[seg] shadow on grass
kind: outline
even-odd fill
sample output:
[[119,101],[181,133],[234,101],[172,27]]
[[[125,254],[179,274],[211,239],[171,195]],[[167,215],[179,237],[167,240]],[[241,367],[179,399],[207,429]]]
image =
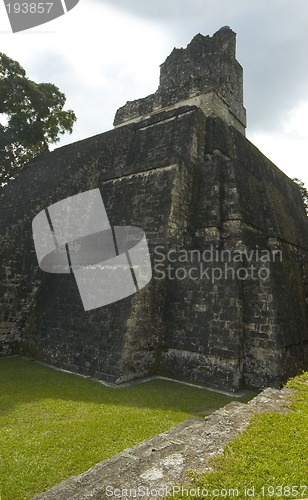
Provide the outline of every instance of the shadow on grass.
[[232,397],[205,389],[188,386],[176,382],[165,380],[153,380],[128,387],[122,387],[116,388],[108,387],[97,381],[69,373],[65,373],[29,360],[17,357],[0,358],[0,415],[11,411],[15,406],[48,399],[100,404],[118,406],[134,407],[176,411],[201,416],[209,413],[235,399],[246,402],[255,394],[249,392],[245,397],[239,398]]
[[56,484],[69,477],[83,472],[99,462],[154,435],[165,431],[194,415],[202,416],[228,403],[232,398],[225,395],[164,380],[154,380],[128,387],[116,388],[107,387],[97,381],[53,369],[35,362],[16,357],[0,359],[0,496],[6,500],[30,500],[34,495],[47,490]]

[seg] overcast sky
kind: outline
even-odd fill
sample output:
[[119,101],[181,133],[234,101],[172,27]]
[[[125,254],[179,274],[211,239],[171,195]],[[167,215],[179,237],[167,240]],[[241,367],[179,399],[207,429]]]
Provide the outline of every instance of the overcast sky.
[[67,14],[49,23],[25,32],[12,34],[3,3],[0,4],[0,51],[21,63],[30,78],[38,82],[47,81],[55,84],[67,95],[67,107],[74,109],[78,119],[72,135],[64,137],[58,145],[62,145],[112,129],[115,111],[127,101],[146,96],[158,89],[159,67],[174,47],[186,47],[196,33],[211,34],[227,24],[237,33],[237,58],[244,69],[244,102],[248,118],[247,137],[290,177],[299,177],[308,185],[308,170],[306,149],[308,145],[308,0],[80,0],[79,4]]

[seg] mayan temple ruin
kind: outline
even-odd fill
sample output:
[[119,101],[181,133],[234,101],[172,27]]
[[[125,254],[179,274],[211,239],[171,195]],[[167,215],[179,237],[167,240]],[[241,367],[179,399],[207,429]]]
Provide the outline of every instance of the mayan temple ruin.
[[[308,368],[308,221],[298,187],[245,137],[246,113],[243,104],[243,71],[235,56],[236,34],[226,26],[210,37],[197,34],[185,49],[174,49],[162,65],[158,90],[150,96],[128,103],[117,111],[113,130],[57,149],[31,161],[19,177],[0,191],[0,251],[1,259],[0,282],[0,356],[20,354],[75,372],[118,383],[152,375],[158,375],[235,391],[245,387],[280,386],[288,377]],[[85,310],[73,275],[43,272],[39,267],[33,240],[32,222],[37,214],[59,201],[95,189],[100,190],[111,227],[136,226],[146,234],[153,274],[151,281],[136,293],[102,307]]]

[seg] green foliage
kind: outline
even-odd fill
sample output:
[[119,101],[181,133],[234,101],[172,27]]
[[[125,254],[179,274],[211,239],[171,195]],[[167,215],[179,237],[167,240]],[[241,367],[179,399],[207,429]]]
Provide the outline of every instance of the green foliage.
[[308,214],[308,190],[305,186],[303,182],[297,178],[294,178],[293,180],[298,186],[299,187],[302,198],[306,210],[307,216]]
[[36,363],[18,358],[1,358],[0,364],[0,497],[4,500],[28,500],[35,494],[48,489],[67,477],[84,472],[96,463],[113,455],[151,436],[164,431],[195,414],[211,412],[227,403],[232,399],[221,394],[168,381],[155,380],[125,388],[109,388],[98,382],[52,369]]
[[27,78],[24,70],[19,63],[0,53],[0,185],[15,178],[30,159],[48,150],[48,145],[58,142],[60,134],[67,132],[71,133],[76,117],[72,110],[63,110],[66,100],[65,95],[54,85],[50,83],[36,83]]
[[178,495],[171,498],[190,500],[198,498],[199,499],[228,498],[233,497],[243,500],[249,498],[248,491],[253,499],[299,499],[308,497],[308,486],[307,477],[308,464],[307,460],[308,440],[308,371],[288,382],[287,387],[293,388],[298,391],[290,398],[290,408],[292,412],[284,414],[269,413],[255,416],[247,430],[236,440],[227,446],[223,455],[213,460],[211,464],[213,471],[202,475],[192,475],[192,484],[189,488],[208,491],[208,495]]

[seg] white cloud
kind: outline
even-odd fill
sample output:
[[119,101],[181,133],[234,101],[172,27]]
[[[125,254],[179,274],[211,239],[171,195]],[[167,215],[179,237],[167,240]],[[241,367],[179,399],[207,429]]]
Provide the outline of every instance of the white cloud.
[[166,54],[171,43],[166,32],[155,22],[141,20],[137,17],[108,5],[89,1],[81,3],[67,14],[47,24],[29,31],[14,34],[0,33],[1,41],[1,50],[10,57],[19,61],[26,70],[29,77],[36,81],[49,81],[56,84],[67,96],[67,106],[73,108],[78,118],[72,137],[65,137],[61,144],[102,132],[111,128],[116,110],[128,100],[132,100],[155,91],[158,84],[159,66]]
[[244,68],[245,85],[244,92],[248,118],[248,137],[275,163],[291,177],[298,177],[308,182],[305,165],[307,138],[306,132],[308,67],[304,63],[308,45],[308,12],[306,0],[298,0],[295,9],[293,0],[274,0],[270,3],[264,0],[189,0],[157,0],[151,3],[140,0],[113,0],[108,3],[102,0],[81,0],[78,5],[67,14],[49,23],[25,32],[11,34],[4,6],[0,1],[0,50],[20,62],[27,72],[28,76],[36,81],[49,81],[56,84],[67,95],[67,107],[73,108],[79,118],[72,136],[64,136],[60,145],[91,136],[112,128],[113,117],[117,109],[127,101],[142,97],[155,91],[158,85],[159,67],[175,46],[185,46],[196,33],[211,34],[222,26],[228,24],[238,33],[238,59]]
[[307,119],[308,113],[308,101],[301,103],[295,108],[285,115],[285,121],[282,122],[280,129],[272,133],[252,133],[249,137],[252,142],[272,161],[291,178],[297,177],[308,185],[307,151],[308,137]]

